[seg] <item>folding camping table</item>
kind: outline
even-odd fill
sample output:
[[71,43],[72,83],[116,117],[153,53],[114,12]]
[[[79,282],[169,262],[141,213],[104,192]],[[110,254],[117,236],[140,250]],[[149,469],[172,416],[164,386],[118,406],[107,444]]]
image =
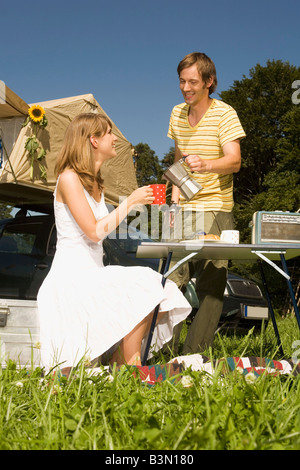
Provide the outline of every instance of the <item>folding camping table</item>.
[[[300,319],[299,312],[286,262],[288,260],[300,256],[300,246],[295,244],[231,244],[220,241],[212,242],[197,240],[192,240],[181,242],[143,242],[138,246],[136,258],[151,258],[162,259],[163,261],[160,271],[162,275],[162,284],[164,287],[167,277],[182,264],[192,259],[214,259],[237,260],[241,262],[254,262],[259,261],[262,279],[265,290],[269,311],[277,340],[278,346],[281,353],[283,355],[281,342],[264,272],[263,267],[263,262],[268,263],[271,267],[277,271],[286,279],[290,295],[293,305],[299,329],[300,329]],[[159,304],[155,310],[149,334],[147,340],[145,351],[142,363],[144,366],[147,360],[155,326],[159,309]],[[171,259],[176,261],[175,265],[169,270]],[[275,262],[280,260],[282,268],[278,266]]]

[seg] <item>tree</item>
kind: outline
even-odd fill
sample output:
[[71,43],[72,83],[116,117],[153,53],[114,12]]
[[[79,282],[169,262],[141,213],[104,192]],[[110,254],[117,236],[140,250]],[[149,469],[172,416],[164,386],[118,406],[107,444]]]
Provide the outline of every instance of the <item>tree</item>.
[[[232,87],[228,90],[220,93],[221,99],[234,107],[238,114],[247,136],[241,143],[242,159],[242,167],[239,173],[235,175],[235,199],[240,202],[248,201],[254,196],[265,190],[264,183],[266,175],[271,171],[275,170],[277,166],[282,160],[282,153],[279,153],[278,147],[281,139],[286,138],[286,114],[293,111],[295,107],[292,101],[292,83],[300,77],[300,69],[286,62],[278,61],[267,61],[266,66],[257,65],[249,71],[250,78],[244,76],[241,81],[235,81]],[[293,128],[294,132],[298,126]]]
[[251,234],[250,224],[254,212],[261,210],[273,211],[275,210],[294,211],[299,209],[300,199],[300,159],[299,128],[300,108],[295,105],[292,100],[293,91],[292,86],[294,81],[300,77],[300,69],[285,62],[279,61],[268,61],[264,67],[258,64],[249,72],[249,78],[245,76],[241,81],[235,81],[230,89],[220,94],[221,99],[233,106],[236,110],[247,135],[241,142],[242,164],[240,172],[234,175],[234,194],[235,204],[234,211],[237,227],[240,231],[242,241],[250,242]]
[[1,201],[0,206],[0,219],[8,218],[12,217],[12,215],[11,213],[13,209],[13,206],[8,205],[7,203],[2,203]]
[[160,165],[159,160],[154,151],[150,148],[148,144],[143,143],[139,143],[133,147],[135,148],[134,159],[136,172],[136,176],[139,187],[140,186],[157,183],[161,183],[162,169]]
[[164,172],[174,163],[175,155],[175,147],[173,146],[171,146],[168,153],[166,153],[161,161],[161,164],[163,172]]
[[[166,153],[161,161],[162,172],[164,173],[174,162],[175,156],[175,147],[171,146],[168,153]],[[164,183],[166,183],[166,203],[169,204],[171,203],[172,189],[172,184],[164,179]]]

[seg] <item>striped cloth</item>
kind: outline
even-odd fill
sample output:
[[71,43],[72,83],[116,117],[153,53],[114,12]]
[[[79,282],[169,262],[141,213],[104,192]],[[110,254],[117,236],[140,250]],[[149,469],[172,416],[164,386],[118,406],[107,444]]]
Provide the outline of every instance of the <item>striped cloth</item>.
[[[176,142],[181,152],[192,155],[198,155],[204,159],[215,159],[223,157],[223,152],[222,147],[227,143],[245,137],[245,134],[235,110],[227,104],[219,100],[213,99],[211,105],[201,120],[195,127],[191,127],[188,120],[188,116],[189,106],[185,102],[174,107],[171,114],[168,132],[168,136]],[[233,175],[221,175],[213,173],[190,173],[187,165],[184,166],[192,178],[199,182],[203,188],[191,201],[185,201],[182,195],[180,199],[180,204],[195,210],[203,210],[207,211],[216,210],[231,212],[233,205]],[[197,204],[201,203],[203,208]]]
[[[139,378],[142,382],[150,386],[167,380],[174,384],[178,383],[185,380],[184,371],[190,369],[191,371],[204,372],[212,376],[216,370],[220,372],[222,376],[235,371],[246,377],[251,375],[251,381],[263,375],[273,376],[286,375],[296,376],[300,374],[300,364],[294,364],[292,360],[283,360],[279,361],[262,357],[233,357],[223,358],[211,361],[208,357],[198,354],[174,357],[169,363],[163,364],[157,364],[146,366],[136,366],[130,365],[117,367],[116,371],[127,370],[136,378]],[[110,366],[103,366],[99,368],[86,369],[87,373],[91,376],[95,375],[110,374],[114,369]],[[62,375],[68,379],[73,368],[68,368],[58,372],[57,378],[60,380]],[[182,382],[183,386],[191,386],[193,382],[185,383]],[[76,377],[76,369],[74,369],[75,375],[72,377]],[[51,378],[54,380],[55,375]]]
[[156,383],[168,380],[175,384],[183,380],[183,386],[191,386],[191,383],[186,384],[184,376],[184,370],[190,369],[194,371],[204,372],[213,375],[216,370],[220,372],[222,376],[235,371],[242,375],[247,379],[251,377],[251,381],[255,380],[262,375],[275,376],[275,377],[283,374],[297,376],[300,372],[300,364],[294,364],[289,360],[278,361],[261,357],[229,357],[211,361],[208,357],[197,354],[193,354],[174,358],[170,363],[164,364],[158,364],[147,366],[127,366],[127,369],[131,371],[134,377],[139,377],[141,381],[145,383],[149,386],[153,386]]
[[243,375],[251,373],[257,377],[263,374],[271,375],[275,376],[283,374],[291,374],[295,376],[300,373],[300,364],[294,364],[292,360],[284,360],[278,361],[262,357],[229,357],[211,361],[208,357],[198,354],[194,354],[176,357],[171,361],[181,365],[186,369],[190,368],[194,371],[200,371],[212,374],[220,366],[223,374],[237,370]]

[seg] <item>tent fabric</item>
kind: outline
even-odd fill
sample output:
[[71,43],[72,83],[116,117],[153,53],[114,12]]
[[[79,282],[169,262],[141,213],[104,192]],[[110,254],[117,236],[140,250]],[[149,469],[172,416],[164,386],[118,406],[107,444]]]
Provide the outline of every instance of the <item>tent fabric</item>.
[[[107,115],[91,93],[78,96],[36,103],[43,107],[48,121],[47,128],[39,129],[36,135],[41,144],[46,151],[45,163],[47,171],[47,182],[41,179],[38,165],[34,166],[33,180],[30,176],[30,161],[29,156],[24,147],[26,140],[33,134],[33,127],[31,123],[21,129],[8,159],[5,164],[0,177],[0,196],[5,187],[10,188],[10,193],[12,185],[21,185],[25,195],[26,188],[34,188],[43,189],[52,195],[56,182],[56,176],[54,172],[56,157],[61,147],[66,129],[75,116],[81,113],[92,112]],[[129,195],[137,186],[135,171],[132,156],[131,145],[113,122],[112,124],[113,133],[119,138],[116,143],[117,157],[104,163],[101,168],[101,174],[104,181],[106,202],[117,206],[120,198]],[[0,104],[0,119],[6,115],[7,111],[6,104]],[[27,114],[28,105],[22,108]],[[5,145],[5,134],[2,138]]]

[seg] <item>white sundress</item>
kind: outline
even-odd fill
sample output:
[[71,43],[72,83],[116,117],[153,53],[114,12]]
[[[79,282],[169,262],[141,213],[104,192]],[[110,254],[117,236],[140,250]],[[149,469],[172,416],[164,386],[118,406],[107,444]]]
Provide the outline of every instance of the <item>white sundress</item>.
[[[57,201],[54,192],[54,207],[57,232],[57,246],[52,266],[39,291],[37,296],[40,325],[41,365],[48,369],[60,363],[62,367],[74,366],[84,358],[95,359],[118,343],[160,303],[160,311],[169,311],[156,327],[152,338],[151,349],[158,350],[172,338],[173,327],[185,319],[191,311],[190,305],[173,281],[167,280],[163,289],[161,282],[162,278],[160,274],[148,267],[104,266],[102,241],[95,243],[88,238],[79,227],[66,205]],[[83,190],[97,220],[109,214],[102,194],[100,203],[96,202],[88,192]]]

